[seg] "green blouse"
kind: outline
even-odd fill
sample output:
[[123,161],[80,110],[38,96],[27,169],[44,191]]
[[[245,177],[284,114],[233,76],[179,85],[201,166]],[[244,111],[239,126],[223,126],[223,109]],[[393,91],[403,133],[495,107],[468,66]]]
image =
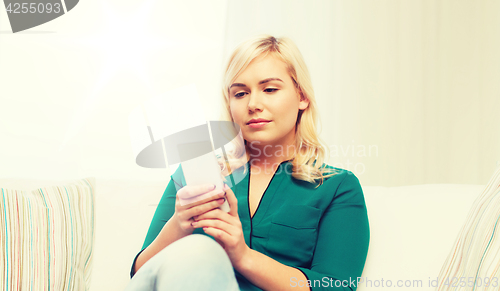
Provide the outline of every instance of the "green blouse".
[[[238,201],[238,211],[246,244],[251,248],[281,263],[299,269],[310,282],[300,282],[296,277],[282,283],[294,286],[310,285],[312,290],[356,290],[355,281],[362,274],[368,250],[370,233],[366,206],[361,186],[357,178],[352,172],[323,164],[324,167],[333,168],[337,174],[324,180],[323,184],[316,188],[311,183],[293,178],[291,161],[285,161],[280,164],[266,189],[252,219],[250,215],[248,197],[250,176],[249,163],[235,170],[228,181],[241,181],[233,186],[229,183]],[[156,237],[175,211],[176,189],[175,183],[186,185],[180,166],[172,177],[158,205],[141,251],[145,249]],[[261,290],[235,270],[236,277],[241,290]],[[201,227],[193,232],[207,235]],[[131,277],[133,274],[135,260],[132,266]],[[345,285],[350,287],[341,287],[341,280]]]

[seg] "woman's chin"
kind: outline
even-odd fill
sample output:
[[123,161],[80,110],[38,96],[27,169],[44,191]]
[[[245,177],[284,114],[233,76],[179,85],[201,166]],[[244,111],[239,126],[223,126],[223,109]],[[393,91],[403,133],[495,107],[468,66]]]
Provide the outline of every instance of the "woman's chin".
[[247,145],[251,145],[257,147],[261,147],[266,145],[270,145],[274,144],[273,141],[273,139],[268,139],[263,138],[259,139],[247,139]]
[[[275,141],[271,141],[259,140],[260,141],[256,141],[253,143],[247,143],[247,149],[250,153],[252,155],[257,155],[257,156],[262,154],[265,156],[270,157],[283,152],[286,151],[286,146],[284,146],[280,144]],[[279,153],[278,153],[274,151],[279,151]]]

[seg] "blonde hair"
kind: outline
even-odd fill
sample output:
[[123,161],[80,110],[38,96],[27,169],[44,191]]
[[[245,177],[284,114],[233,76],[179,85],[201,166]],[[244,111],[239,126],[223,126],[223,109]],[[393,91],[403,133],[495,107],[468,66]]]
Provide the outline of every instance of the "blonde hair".
[[[310,100],[307,108],[299,111],[296,123],[296,131],[294,153],[292,161],[293,169],[292,176],[296,179],[315,183],[319,182],[318,186],[323,183],[323,179],[337,174],[333,168],[322,167],[323,163],[328,152],[328,148],[324,146],[317,132],[318,116],[318,110],[309,72],[300,52],[294,43],[287,37],[277,38],[270,35],[259,35],[248,39],[238,45],[229,58],[223,78],[222,88],[223,98],[222,119],[234,122],[230,113],[229,100],[229,87],[234,81],[248,66],[253,60],[260,56],[264,57],[271,54],[285,63],[288,71],[301,97]],[[221,165],[228,175],[234,169],[244,163],[246,144],[242,145],[241,139],[234,139],[235,149],[230,155],[229,164],[221,161]]]

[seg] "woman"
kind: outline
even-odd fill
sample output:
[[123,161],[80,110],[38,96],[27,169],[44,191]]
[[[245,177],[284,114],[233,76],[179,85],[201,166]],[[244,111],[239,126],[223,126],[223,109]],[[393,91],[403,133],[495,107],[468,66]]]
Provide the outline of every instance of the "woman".
[[[357,177],[349,171],[332,167],[323,163],[327,149],[321,145],[316,129],[317,108],[309,74],[300,52],[289,39],[265,35],[252,38],[240,44],[230,57],[223,81],[224,111],[226,118],[239,126],[244,139],[245,156],[249,159],[244,165],[228,164],[225,172],[240,182],[230,188],[226,185],[222,194],[207,185],[176,189],[175,184],[182,180],[180,170],[174,173],[156,211],[141,252],[135,258],[131,272],[132,280],[127,290],[218,290],[330,290],[334,288],[341,290],[356,290],[356,279],[361,276],[369,246],[369,226],[363,193]],[[178,198],[201,195],[211,191],[214,196],[192,204],[181,206]],[[226,195],[231,209],[229,213],[222,212],[218,207]]]

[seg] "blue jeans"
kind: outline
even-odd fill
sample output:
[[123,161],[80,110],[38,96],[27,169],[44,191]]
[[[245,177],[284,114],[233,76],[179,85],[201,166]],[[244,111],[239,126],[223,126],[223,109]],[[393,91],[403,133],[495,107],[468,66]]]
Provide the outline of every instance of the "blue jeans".
[[216,241],[205,235],[199,234],[192,234],[176,241],[159,252],[142,266],[132,278],[124,291],[174,291],[197,290],[218,291],[222,290],[235,291],[240,291],[232,265],[229,258],[224,250]]

